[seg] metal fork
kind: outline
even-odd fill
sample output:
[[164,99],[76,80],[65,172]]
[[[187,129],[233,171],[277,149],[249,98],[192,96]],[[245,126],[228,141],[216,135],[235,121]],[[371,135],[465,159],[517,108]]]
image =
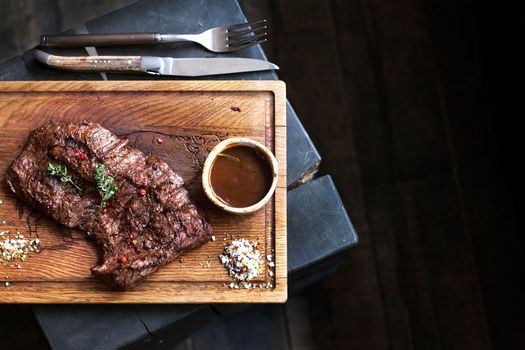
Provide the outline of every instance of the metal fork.
[[250,22],[225,26],[215,27],[198,34],[171,34],[149,33],[127,33],[105,34],[87,34],[65,35],[42,35],[40,39],[40,46],[45,47],[65,48],[76,47],[84,47],[88,46],[101,47],[129,45],[136,44],[156,44],[182,42],[194,42],[203,46],[207,49],[213,52],[231,52],[250,47],[257,44],[267,41],[265,28],[267,30],[266,20],[259,20]]

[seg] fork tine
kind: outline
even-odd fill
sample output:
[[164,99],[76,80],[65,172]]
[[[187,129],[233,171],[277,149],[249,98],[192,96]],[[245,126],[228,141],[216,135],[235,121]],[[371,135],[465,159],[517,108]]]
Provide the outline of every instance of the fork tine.
[[239,38],[238,40],[234,41],[229,41],[228,44],[229,47],[234,46],[242,45],[254,41],[259,41],[256,39],[259,39],[264,37],[268,34],[265,32],[257,35],[255,35]]
[[229,46],[227,47],[231,50],[229,51],[235,51],[243,49],[259,44],[267,41],[266,37],[265,39],[250,42],[246,44],[239,46]]
[[262,23],[266,23],[266,19],[262,19],[264,20],[260,20],[244,23],[236,24],[228,26],[227,29],[228,32],[232,30],[233,29],[238,29],[243,28],[248,26],[252,26],[256,24]]
[[253,32],[254,33],[261,30],[266,29],[267,29],[267,27],[266,25],[255,28],[249,29],[244,31],[236,32],[229,32],[232,33],[228,35],[228,39],[235,38],[236,38],[243,35],[248,34]]

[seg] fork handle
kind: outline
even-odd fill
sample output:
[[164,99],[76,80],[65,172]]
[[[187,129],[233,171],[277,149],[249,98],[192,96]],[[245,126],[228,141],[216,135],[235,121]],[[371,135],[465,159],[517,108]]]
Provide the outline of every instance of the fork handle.
[[40,45],[43,47],[67,48],[78,47],[85,47],[89,46],[102,47],[127,45],[150,44],[154,44],[162,42],[162,36],[158,33],[117,33],[113,34],[85,34],[63,35],[42,35],[40,39]]

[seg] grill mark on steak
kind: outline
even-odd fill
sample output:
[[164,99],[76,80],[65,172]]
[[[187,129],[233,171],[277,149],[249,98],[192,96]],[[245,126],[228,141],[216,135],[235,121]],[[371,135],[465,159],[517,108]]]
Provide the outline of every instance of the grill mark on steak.
[[[21,199],[67,227],[81,229],[93,238],[103,251],[103,263],[92,268],[92,273],[113,283],[121,289],[129,290],[160,267],[173,260],[182,253],[202,245],[211,238],[212,228],[197,207],[190,201],[182,179],[168,164],[154,156],[146,156],[141,152],[128,146],[128,140],[121,139],[98,124],[85,121],[78,124],[50,122],[32,132],[24,149],[7,171],[6,180],[13,192]],[[97,206],[100,199],[93,177],[94,170],[101,164],[105,165],[107,174],[111,175],[119,189],[107,204],[107,211],[96,214]],[[47,162],[59,163],[66,166],[77,184],[84,190],[80,193],[69,184],[61,182],[47,173]],[[74,155],[77,151],[86,154],[85,160]],[[139,189],[146,189],[146,196],[139,195]],[[126,257],[126,263],[119,261],[122,256]]]

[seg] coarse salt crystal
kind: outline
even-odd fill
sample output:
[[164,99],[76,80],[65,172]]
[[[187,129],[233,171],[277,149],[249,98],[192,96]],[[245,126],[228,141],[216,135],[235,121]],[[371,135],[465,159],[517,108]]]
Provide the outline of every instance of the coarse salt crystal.
[[[0,262],[5,264],[14,260],[20,259],[18,260],[24,261],[29,253],[34,251],[39,252],[39,240],[37,239],[29,241],[25,239],[23,235],[18,232],[14,238],[7,237],[3,237],[0,241]],[[2,231],[0,235],[1,237],[5,233],[9,233],[9,231]]]
[[230,276],[237,281],[249,281],[258,276],[263,270],[263,259],[261,259],[260,253],[256,247],[256,242],[251,242],[245,239],[232,240],[224,249],[222,254],[218,255],[221,262],[227,269]]

